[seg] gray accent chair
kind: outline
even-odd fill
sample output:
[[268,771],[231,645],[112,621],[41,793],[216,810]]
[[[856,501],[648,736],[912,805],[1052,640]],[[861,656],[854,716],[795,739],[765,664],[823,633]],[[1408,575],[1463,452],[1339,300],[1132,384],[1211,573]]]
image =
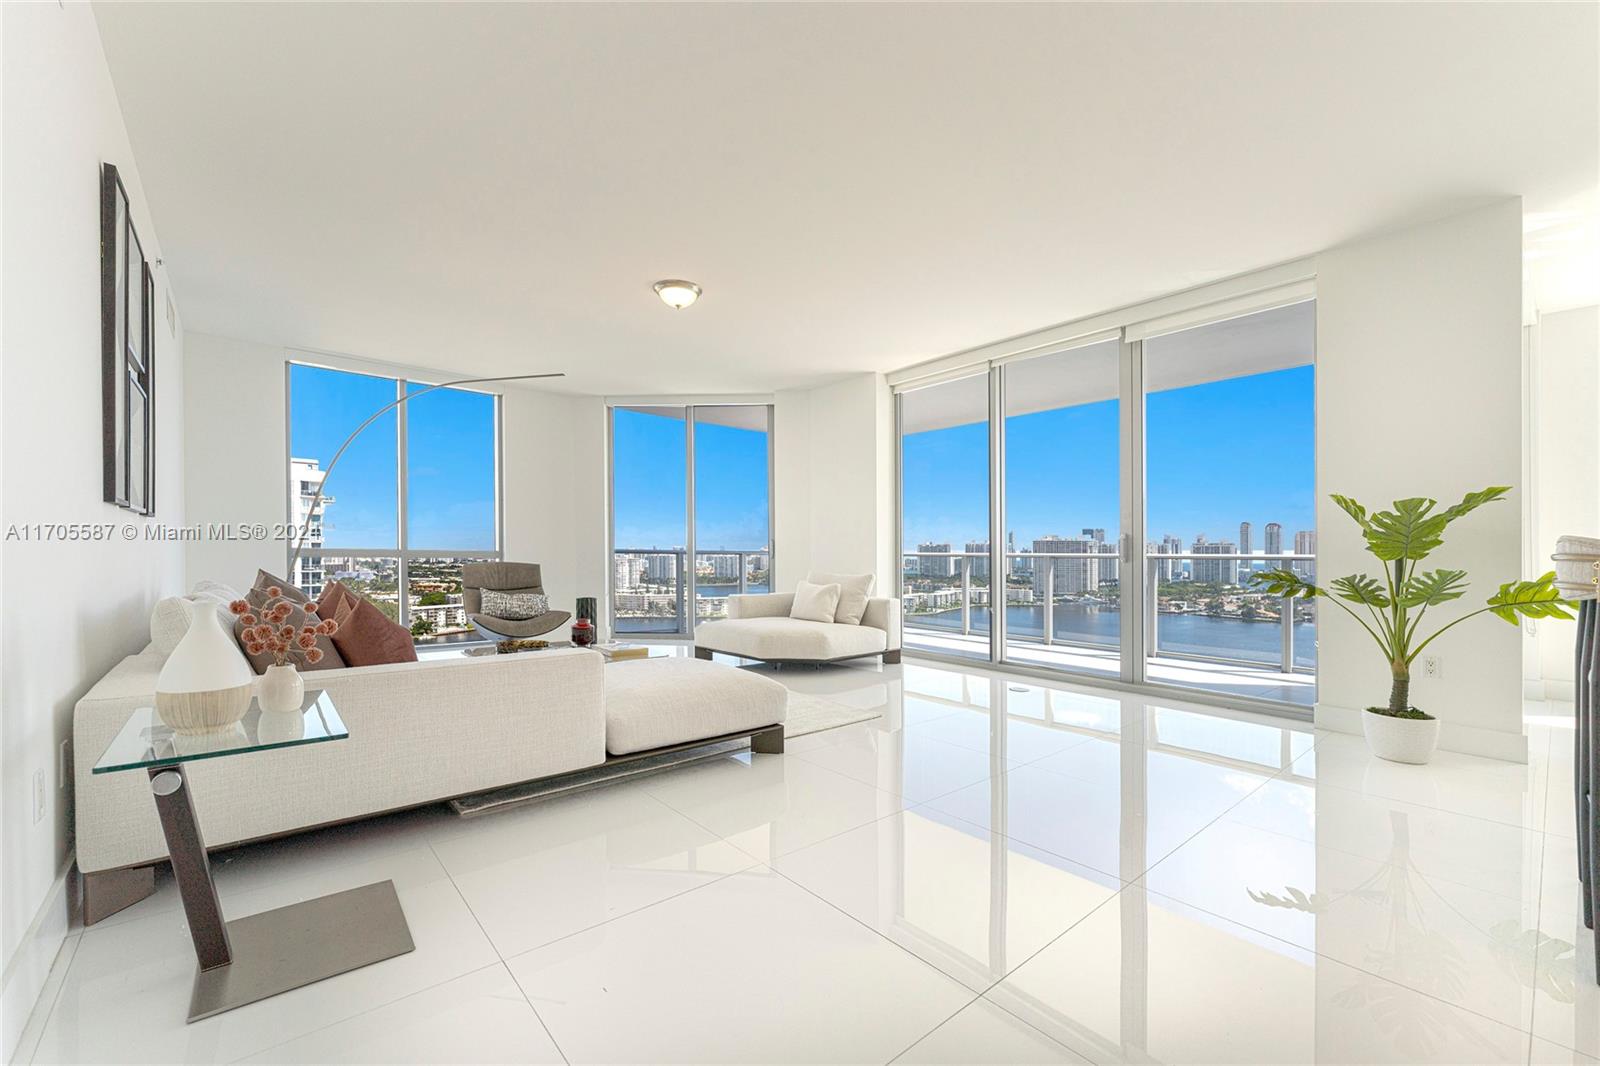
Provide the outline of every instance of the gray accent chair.
[[571,619],[571,612],[552,610],[535,618],[523,620],[503,619],[481,613],[482,589],[506,592],[544,594],[540,565],[533,563],[507,562],[469,562],[463,564],[463,604],[468,617],[475,627],[492,640],[507,640],[539,637],[556,630]]

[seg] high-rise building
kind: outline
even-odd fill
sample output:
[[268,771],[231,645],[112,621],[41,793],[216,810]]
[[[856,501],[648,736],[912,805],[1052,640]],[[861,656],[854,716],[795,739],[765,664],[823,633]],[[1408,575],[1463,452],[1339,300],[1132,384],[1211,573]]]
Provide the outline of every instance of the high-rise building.
[[[1191,562],[1193,581],[1226,585],[1238,585],[1239,561],[1231,559],[1214,560],[1198,558]],[[1191,552],[1197,555],[1228,555],[1237,554],[1237,546],[1230,542],[1208,543],[1203,536],[1198,536],[1191,548]]]
[[658,553],[642,556],[646,564],[646,576],[653,582],[663,584],[674,584],[679,580],[678,561],[683,550],[682,547],[670,550],[663,550]]
[[1273,522],[1265,525],[1264,540],[1264,550],[1267,556],[1279,555],[1282,551],[1282,527],[1279,523]]
[[639,586],[647,571],[647,564],[645,558],[637,555],[619,554],[614,557],[614,583],[616,592],[631,592]]
[[[1316,551],[1316,532],[1303,530],[1295,532],[1294,543],[1294,554],[1315,555]],[[1314,560],[1297,561],[1293,563],[1293,569],[1304,576],[1313,577],[1315,572],[1315,565]]]
[[[952,577],[956,574],[954,558],[946,555],[918,556],[918,575],[924,577]],[[951,543],[924,542],[918,545],[918,551],[926,553],[947,553],[951,551]]]
[[1250,522],[1246,521],[1240,523],[1239,530],[1238,553],[1248,555],[1252,553],[1252,527]]
[[[1177,560],[1163,560],[1155,563],[1154,567],[1155,577],[1158,583],[1163,582],[1169,583],[1183,578],[1183,564]],[[1181,554],[1183,550],[1182,543],[1175,535],[1166,534],[1159,543],[1152,542],[1147,545],[1147,555],[1172,555]]]
[[304,547],[289,578],[292,583],[314,600],[321,595],[325,579],[323,560],[319,554],[311,554],[322,547],[324,517],[327,509],[334,501],[333,497],[324,495],[312,510],[312,503],[327,473],[321,469],[319,459],[290,458],[293,508],[292,518],[297,538],[304,532],[301,542]]
[[[1103,564],[1107,562],[1114,564],[1115,560],[1103,560],[1096,558],[1073,557],[1069,558],[1036,559],[1033,575],[1033,587],[1036,601],[1043,602],[1048,591],[1053,591],[1055,596],[1074,595],[1098,591],[1104,574]],[[1032,550],[1036,553],[1066,553],[1078,556],[1098,552],[1104,546],[1089,539],[1051,536],[1035,539]]]
[[1030,574],[1033,569],[1033,562],[1030,558],[1015,557],[1017,550],[1014,530],[1008,533],[1007,550],[1011,556],[1008,568],[1011,574],[1020,575]]
[[[973,579],[987,579],[990,572],[990,544],[988,540],[966,542],[965,549],[968,554],[967,559],[970,574]],[[977,556],[971,553],[982,553]]]

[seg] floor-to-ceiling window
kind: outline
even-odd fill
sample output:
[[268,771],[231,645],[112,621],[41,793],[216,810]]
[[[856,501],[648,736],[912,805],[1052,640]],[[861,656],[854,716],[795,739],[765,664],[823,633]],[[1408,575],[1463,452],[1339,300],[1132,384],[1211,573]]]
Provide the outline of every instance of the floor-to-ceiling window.
[[1310,300],[1153,337],[1143,340],[1147,570],[1144,648],[1149,678],[1185,686],[1307,704],[1314,700],[1315,604],[1273,598],[1253,587],[1252,574],[1282,565],[1310,569],[1315,527],[1314,402],[1315,304]]
[[905,647],[961,656],[987,658],[992,592],[1005,586],[991,579],[989,393],[989,374],[982,373],[902,393],[898,400],[901,438],[902,559],[901,592]]
[[1310,572],[1315,560],[1314,408],[1315,304],[1307,281],[1213,305],[1142,321],[1134,317],[1076,339],[996,355],[961,378],[899,384],[903,626],[907,649],[1304,706],[1315,701],[1315,605],[1280,601],[1255,587],[1253,574],[1283,565]]
[[1007,569],[1006,658],[1116,677],[1120,674],[1121,650],[1120,341],[1114,338],[1015,362],[1004,367],[1004,511]]
[[685,405],[614,406],[610,410],[611,429],[612,614],[614,631],[624,634],[691,635],[694,622],[725,617],[728,595],[769,591],[771,563],[771,406],[763,404],[699,404]]
[[[462,388],[435,389],[430,383],[295,362],[288,367],[289,521],[305,531],[304,546],[288,578],[314,597],[330,579],[344,582],[410,630],[418,643],[446,643],[479,639],[462,606],[461,567],[467,560],[500,558],[499,396]],[[411,399],[379,417],[349,445],[329,478],[329,465],[346,437],[373,413],[405,396]]]

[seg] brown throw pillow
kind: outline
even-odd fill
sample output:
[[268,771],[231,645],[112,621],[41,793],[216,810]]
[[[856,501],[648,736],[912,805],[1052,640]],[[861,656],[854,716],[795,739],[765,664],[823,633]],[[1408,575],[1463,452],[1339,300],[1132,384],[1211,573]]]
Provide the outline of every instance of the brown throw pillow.
[[[341,668],[347,665],[329,636],[317,634],[315,646],[323,652],[320,661],[311,664],[304,656],[296,656],[292,661],[299,671],[304,672]],[[251,653],[240,636],[246,625],[242,619],[235,618],[233,632],[236,640],[256,674],[264,674],[267,668],[275,663],[271,652]],[[309,614],[301,606],[293,606],[288,617],[283,624],[292,626],[298,630],[309,624],[314,626],[320,620],[318,616]],[[258,610],[268,602],[264,589],[253,589],[246,599],[252,607]]]
[[303,604],[309,602],[309,598],[306,593],[286,580],[275,576],[259,568],[251,591],[262,590],[272,586],[279,586],[283,598],[293,603]]
[[343,599],[358,600],[358,596],[340,582],[333,581],[326,584],[317,602],[319,618],[336,618],[338,607]]
[[418,661],[413,639],[408,630],[387,618],[375,605],[362,598],[342,598],[334,616],[339,627],[332,640],[348,666],[365,666]]

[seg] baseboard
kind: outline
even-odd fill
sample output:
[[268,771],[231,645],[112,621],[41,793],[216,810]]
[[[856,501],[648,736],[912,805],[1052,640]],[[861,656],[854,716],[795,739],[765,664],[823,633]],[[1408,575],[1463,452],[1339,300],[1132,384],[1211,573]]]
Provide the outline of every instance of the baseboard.
[[[1467,726],[1440,720],[1439,749],[1518,763],[1528,763],[1527,739],[1524,734]],[[1366,714],[1365,710],[1335,706],[1320,702],[1314,708],[1314,723],[1317,728],[1358,735],[1363,735],[1361,715]]]
[[69,879],[74,873],[74,858],[70,854],[11,959],[7,960],[0,988],[0,1060],[11,1061],[47,981],[52,967],[68,934],[70,923],[70,906]]

